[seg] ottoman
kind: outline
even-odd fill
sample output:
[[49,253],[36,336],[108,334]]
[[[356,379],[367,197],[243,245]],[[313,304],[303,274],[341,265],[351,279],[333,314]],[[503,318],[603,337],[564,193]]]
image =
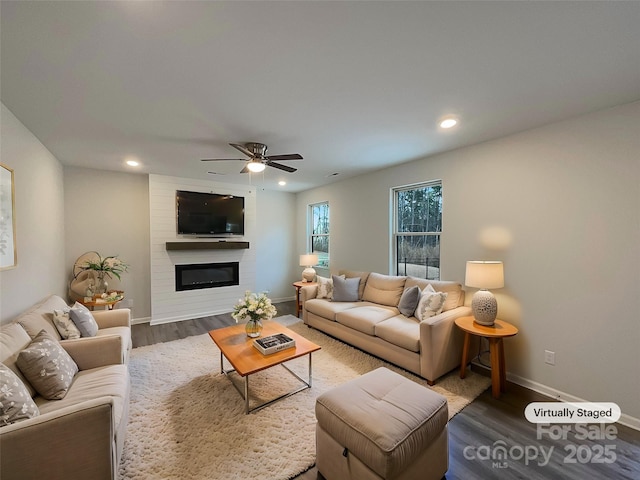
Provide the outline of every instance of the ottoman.
[[316,437],[317,470],[328,480],[339,480],[350,479],[359,480],[374,479],[378,480],[441,479],[448,469],[448,436],[447,432],[448,410],[446,398],[386,368],[379,368],[320,395],[316,400],[315,411],[317,420]]

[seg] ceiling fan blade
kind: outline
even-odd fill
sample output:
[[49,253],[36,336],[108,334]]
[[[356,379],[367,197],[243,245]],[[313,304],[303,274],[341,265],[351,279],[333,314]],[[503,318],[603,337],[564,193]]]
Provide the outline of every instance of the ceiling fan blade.
[[243,145],[231,143],[229,145],[235,148],[244,154],[251,158],[255,157],[254,156],[254,153],[249,150]]
[[242,159],[236,158],[233,159],[229,158],[218,158],[216,159],[201,159],[201,161],[247,161],[246,159]]
[[299,154],[285,154],[281,155],[277,155],[267,156],[266,159],[269,160],[301,160],[304,158]]
[[248,173],[251,171],[247,168],[246,164],[245,167],[239,172],[242,173]]
[[285,171],[289,173],[293,173],[294,172],[298,170],[295,168],[280,164],[274,162],[268,161],[266,164],[269,166]]

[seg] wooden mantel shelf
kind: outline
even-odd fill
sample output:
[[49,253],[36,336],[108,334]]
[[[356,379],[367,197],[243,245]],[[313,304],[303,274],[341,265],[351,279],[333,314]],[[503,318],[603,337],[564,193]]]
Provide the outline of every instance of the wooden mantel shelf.
[[184,242],[166,242],[166,250],[198,250],[209,249],[213,250],[216,249],[220,250],[225,249],[249,249],[249,242],[243,241],[186,241]]

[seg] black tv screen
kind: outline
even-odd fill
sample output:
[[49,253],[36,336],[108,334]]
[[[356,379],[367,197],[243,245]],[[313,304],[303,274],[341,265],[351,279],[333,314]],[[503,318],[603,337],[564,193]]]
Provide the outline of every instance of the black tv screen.
[[176,191],[177,219],[177,233],[185,235],[222,236],[244,235],[244,197],[209,193],[182,191]]

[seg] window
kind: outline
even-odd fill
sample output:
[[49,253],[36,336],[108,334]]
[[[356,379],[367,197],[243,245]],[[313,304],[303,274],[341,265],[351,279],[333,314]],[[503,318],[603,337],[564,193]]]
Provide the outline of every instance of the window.
[[442,231],[442,181],[435,181],[426,183],[393,189],[393,236],[395,271],[396,275],[409,275],[422,278],[436,280],[440,279],[440,238]]
[[327,201],[322,203],[314,204],[309,206],[309,251],[318,255],[318,266],[328,268],[329,264],[329,205]]

